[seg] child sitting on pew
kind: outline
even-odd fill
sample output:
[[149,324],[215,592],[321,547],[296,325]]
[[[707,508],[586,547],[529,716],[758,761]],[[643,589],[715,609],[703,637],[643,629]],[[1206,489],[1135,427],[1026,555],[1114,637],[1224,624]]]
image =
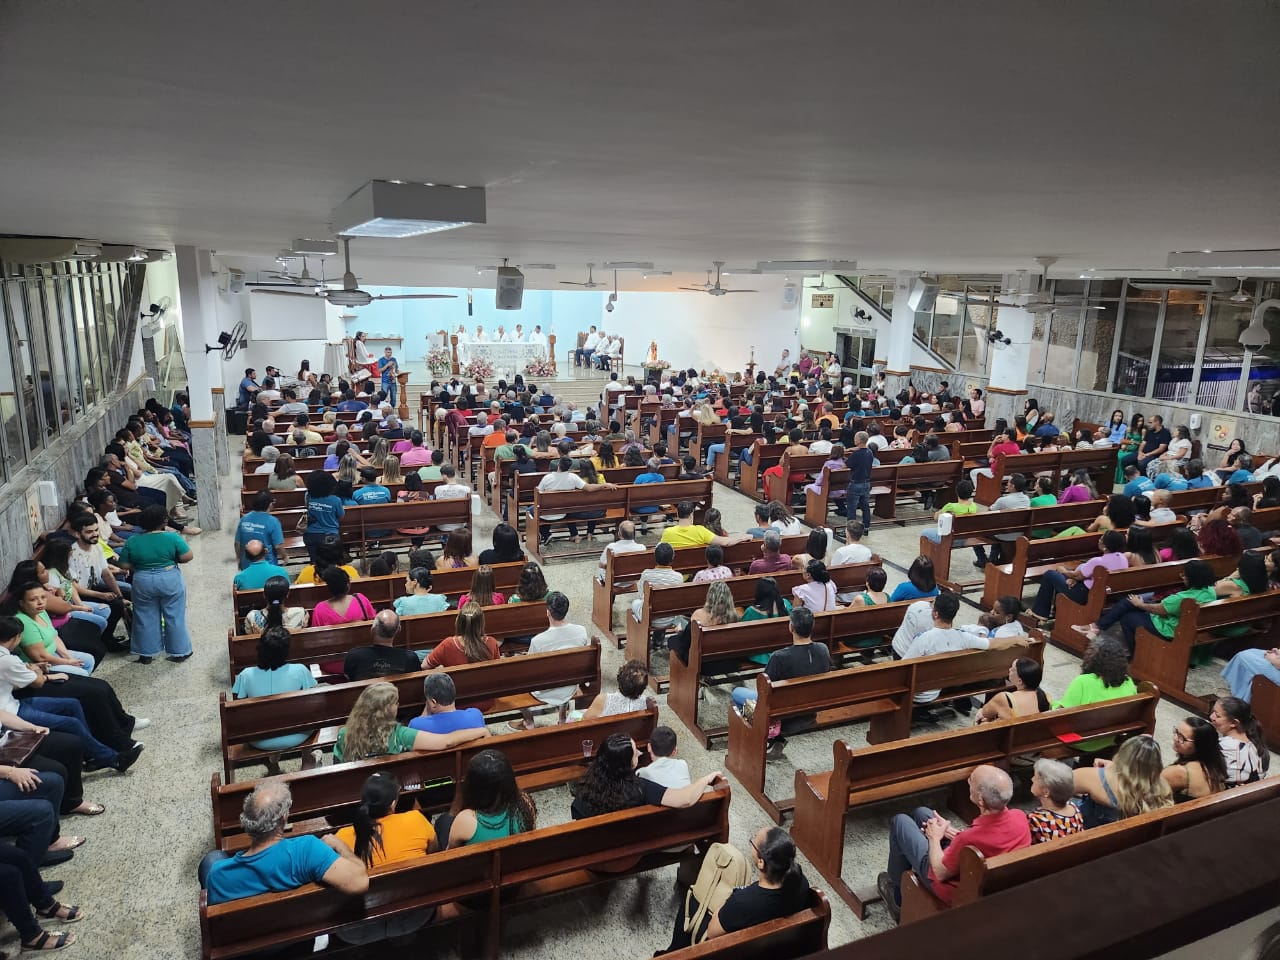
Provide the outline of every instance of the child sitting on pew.
[[663,725],[655,728],[650,737],[647,750],[650,760],[648,764],[637,769],[637,776],[661,785],[669,789],[678,789],[687,786],[692,782],[687,762],[675,756],[677,749],[677,735],[670,727]]

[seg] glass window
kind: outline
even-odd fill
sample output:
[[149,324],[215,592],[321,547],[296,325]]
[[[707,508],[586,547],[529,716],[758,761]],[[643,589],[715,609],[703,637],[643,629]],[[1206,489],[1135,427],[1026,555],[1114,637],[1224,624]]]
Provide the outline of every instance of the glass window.
[[1163,329],[1157,355],[1156,381],[1153,396],[1157,399],[1180,403],[1188,403],[1190,385],[1193,378],[1198,344],[1204,317],[1204,295],[1201,291],[1171,290],[1167,292]]
[[1043,382],[1043,372],[1046,348],[1045,341],[1049,318],[1049,313],[1038,312],[1032,315],[1031,336],[1028,346],[1028,363],[1027,380],[1028,384]]
[[52,436],[59,432],[66,419],[66,403],[65,380],[60,381],[54,361],[57,332],[56,314],[51,318],[44,296],[44,285],[35,267],[28,267],[25,272],[25,281],[22,285],[25,300],[33,351],[36,363],[36,380],[47,433]]
[[1056,311],[1049,315],[1048,341],[1044,374],[1044,383],[1065,386],[1074,386],[1078,356],[1077,346],[1080,330],[1080,309],[1071,305]]
[[44,446],[45,431],[37,399],[37,369],[34,358],[22,280],[15,276],[4,283],[4,300],[6,311],[9,342],[14,354],[15,397],[22,438],[17,447],[31,454]]
[[1118,394],[1145,397],[1150,373],[1150,361],[1161,304],[1162,292],[1157,290],[1144,290],[1128,287],[1126,291],[1123,318],[1113,391]]
[[[990,330],[992,308],[971,302],[966,302],[964,306],[964,333],[961,346],[960,370],[985,373],[989,347],[988,334]],[[986,292],[968,288],[967,294]]]
[[[1264,314],[1263,323],[1270,336],[1270,344],[1253,355],[1249,372],[1249,389],[1246,394],[1245,405],[1248,410],[1272,414],[1273,410],[1280,410],[1280,309],[1270,309]],[[1231,319],[1231,325],[1225,334],[1234,336],[1236,349],[1243,350],[1238,343],[1238,336],[1249,324],[1256,300],[1247,304],[1219,303],[1215,301],[1214,310],[1215,315],[1221,310],[1228,313]],[[1266,298],[1266,292],[1254,289],[1255,298]],[[1249,292],[1250,284],[1246,284],[1245,291]]]
[[75,321],[75,333],[82,364],[87,403],[94,404],[102,397],[102,380],[99,350],[94,325],[92,281],[78,264],[71,264],[70,269],[71,274],[70,285],[71,304]]
[[932,315],[928,312],[916,312],[914,315],[914,335],[915,339],[931,347],[930,332],[932,321]]
[[80,415],[84,408],[83,394],[79,374],[79,359],[74,340],[72,324],[73,320],[68,307],[68,282],[63,275],[44,279],[42,290],[50,333],[53,366],[56,384],[63,406],[63,422],[69,422]]
[[962,314],[958,300],[940,295],[934,303],[931,346],[935,352],[953,366],[958,362],[962,321]]

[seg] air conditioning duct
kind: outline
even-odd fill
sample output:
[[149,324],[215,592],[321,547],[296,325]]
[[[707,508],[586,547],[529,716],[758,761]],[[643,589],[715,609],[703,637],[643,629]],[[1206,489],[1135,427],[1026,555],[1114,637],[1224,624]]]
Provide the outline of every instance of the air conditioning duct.
[[100,241],[87,239],[42,237],[2,237],[0,241],[0,260],[23,264],[32,264],[95,259],[103,255],[103,245]]
[[1135,289],[1151,291],[1185,290],[1211,292],[1220,288],[1218,283],[1210,278],[1203,279],[1195,278],[1140,279],[1129,279],[1128,285]]

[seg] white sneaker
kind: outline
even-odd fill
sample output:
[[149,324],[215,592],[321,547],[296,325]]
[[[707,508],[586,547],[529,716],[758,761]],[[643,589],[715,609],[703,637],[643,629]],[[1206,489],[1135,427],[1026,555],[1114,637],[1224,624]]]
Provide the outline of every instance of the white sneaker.
[[133,728],[135,732],[141,730],[145,729],[150,726],[151,722],[150,718],[140,717],[136,717]]

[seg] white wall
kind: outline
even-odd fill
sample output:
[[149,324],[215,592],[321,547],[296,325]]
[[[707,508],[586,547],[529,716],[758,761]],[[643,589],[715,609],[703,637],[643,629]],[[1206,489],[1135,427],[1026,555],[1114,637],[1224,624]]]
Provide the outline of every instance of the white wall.
[[666,293],[622,292],[612,314],[601,309],[597,326],[608,332],[621,334],[626,340],[626,362],[638,363],[646,356],[649,342],[656,339],[660,357],[676,366],[737,371],[745,369],[753,345],[757,363],[771,371],[784,349],[797,350],[798,304],[788,307],[783,304],[783,277],[753,276],[724,278],[725,287],[748,287],[761,291],[755,294],[731,294],[716,298],[700,292]]

